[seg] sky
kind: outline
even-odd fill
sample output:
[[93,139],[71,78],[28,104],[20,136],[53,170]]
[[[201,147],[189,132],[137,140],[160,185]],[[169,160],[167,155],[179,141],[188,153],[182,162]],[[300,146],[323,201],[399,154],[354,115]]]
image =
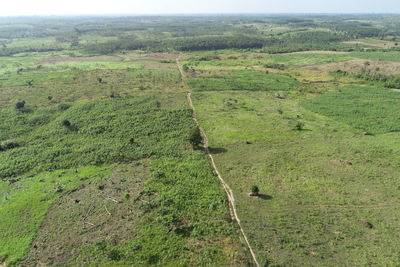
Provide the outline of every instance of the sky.
[[249,13],[400,13],[400,0],[3,0],[0,9],[0,16],[41,15],[94,15],[117,14],[199,14]]

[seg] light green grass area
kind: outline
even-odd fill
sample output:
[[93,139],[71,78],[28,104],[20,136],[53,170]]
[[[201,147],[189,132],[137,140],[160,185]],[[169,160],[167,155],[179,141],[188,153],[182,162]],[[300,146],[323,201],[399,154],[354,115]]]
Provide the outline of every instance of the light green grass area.
[[231,69],[232,67],[236,68],[241,67],[247,67],[259,65],[263,65],[263,61],[262,60],[250,59],[229,59],[225,60],[221,60],[199,61],[182,61],[182,64],[187,64],[187,65],[196,69],[210,69],[208,68],[214,69],[219,66],[219,69]]
[[391,51],[389,52],[354,52],[349,54],[349,56],[351,56],[357,58],[372,60],[381,61],[390,61],[399,62],[400,60],[400,53],[396,51]]
[[283,54],[270,55],[264,56],[268,61],[274,63],[283,64],[290,67],[296,67],[309,65],[313,65],[345,61],[352,59],[352,55],[348,54],[322,54],[314,53],[316,54],[310,53],[299,54],[293,53]]
[[[32,71],[24,71],[19,74],[10,74],[0,77],[0,106],[5,107],[11,107],[18,101],[25,100],[28,105],[34,105],[47,106],[57,104],[63,102],[71,102],[101,98],[122,95],[120,96],[144,95],[164,93],[175,93],[183,90],[182,84],[179,71],[174,69],[158,70],[150,70],[130,68],[128,69],[114,69],[80,70],[75,68],[51,71],[43,67],[43,69]],[[137,66],[135,62],[132,66]]]
[[137,62],[128,62],[124,61],[124,62],[101,61],[87,62],[84,61],[80,62],[64,62],[48,65],[45,66],[51,70],[65,69],[69,69],[76,70],[76,69],[88,71],[89,70],[115,70],[134,69],[138,69],[143,68],[141,64]]
[[332,118],[338,121],[344,122],[361,131],[365,131],[372,134],[376,134],[400,131],[400,126],[398,122],[400,115],[400,108],[398,104],[400,99],[400,94],[396,91],[385,88],[362,86],[348,86],[340,89],[340,91],[335,91],[307,100],[303,101],[303,105],[314,112],[319,113]]
[[5,75],[3,74],[8,74],[15,73],[20,69],[36,67],[36,64],[42,60],[44,60],[52,56],[47,53],[31,53],[33,54],[22,56],[23,55],[18,56],[8,57],[1,57],[0,64],[0,74]]
[[26,48],[34,51],[36,49],[41,49],[45,47],[47,47],[55,49],[66,49],[70,48],[70,43],[68,42],[63,43],[59,42],[58,41],[57,43],[55,38],[50,37],[48,38],[19,38],[7,44],[7,47],[12,48]]
[[[385,265],[394,266],[399,260],[398,228],[399,220],[396,211],[399,207],[398,168],[398,158],[400,135],[393,133],[376,137],[362,135],[360,131],[345,124],[304,109],[296,99],[276,99],[270,92],[203,92],[194,94],[194,101],[200,121],[209,137],[211,149],[222,175],[233,189],[240,218],[262,265],[267,264],[282,266],[299,266]],[[248,197],[252,183],[260,187],[262,195],[258,198]],[[373,224],[373,228],[369,229],[357,220],[364,220]],[[293,130],[299,122],[304,124],[303,130]]]
[[6,75],[0,78],[0,86],[3,87],[29,85],[29,81],[33,85],[45,85],[45,86],[58,84],[69,83],[73,83],[76,75],[81,73],[76,70],[52,71],[54,72],[44,71],[46,70],[40,71],[31,71],[12,74]]
[[47,172],[41,173],[33,177],[21,178],[18,182],[10,183],[4,180],[0,182],[0,230],[0,260],[6,260],[11,265],[16,264],[23,258],[30,246],[32,241],[46,214],[49,207],[65,192],[76,188],[81,184],[105,177],[110,171],[110,167],[100,167],[89,166],[70,170],[59,170],[52,172]]
[[301,89],[302,85],[295,80],[283,75],[276,74],[259,71],[242,71],[234,70],[231,75],[200,76],[188,78],[188,84],[194,91],[210,91],[229,90],[268,91],[288,91]]

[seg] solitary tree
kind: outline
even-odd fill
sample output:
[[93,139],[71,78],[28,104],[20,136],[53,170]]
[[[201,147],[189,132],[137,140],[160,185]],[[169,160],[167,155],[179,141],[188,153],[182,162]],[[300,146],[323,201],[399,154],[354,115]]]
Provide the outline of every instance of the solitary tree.
[[70,127],[71,126],[71,122],[68,120],[63,120],[61,123],[62,125],[66,127]]
[[191,144],[193,148],[198,148],[198,147],[202,142],[202,138],[200,130],[198,127],[195,127],[191,129],[189,135],[189,141]]
[[257,196],[259,195],[259,191],[260,191],[258,186],[256,185],[252,185],[251,190],[251,196]]
[[20,101],[15,104],[15,109],[19,110],[20,109],[24,108],[25,104],[25,103],[24,99],[23,101]]
[[294,130],[296,130],[300,131],[304,129],[304,123],[300,122],[297,122],[294,128]]

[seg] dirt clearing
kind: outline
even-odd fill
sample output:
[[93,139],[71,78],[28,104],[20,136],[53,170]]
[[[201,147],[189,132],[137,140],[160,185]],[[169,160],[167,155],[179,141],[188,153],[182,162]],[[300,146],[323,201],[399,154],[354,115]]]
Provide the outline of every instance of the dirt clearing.
[[113,172],[109,179],[95,181],[70,192],[64,192],[62,197],[49,209],[48,214],[41,227],[32,245],[27,257],[22,265],[27,266],[44,265],[42,266],[65,264],[72,260],[87,246],[102,242],[109,242],[116,244],[133,237],[132,231],[134,223],[142,214],[135,201],[143,190],[143,184],[148,175],[148,171],[145,161],[138,161],[129,164],[119,165]]

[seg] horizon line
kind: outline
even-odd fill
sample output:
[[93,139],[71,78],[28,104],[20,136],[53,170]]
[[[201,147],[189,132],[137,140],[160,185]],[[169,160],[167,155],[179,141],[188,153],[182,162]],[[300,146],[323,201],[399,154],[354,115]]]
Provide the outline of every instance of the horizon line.
[[41,14],[3,15],[0,14],[0,18],[10,18],[33,17],[137,17],[144,16],[148,17],[155,16],[166,16],[164,17],[173,16],[225,16],[229,15],[244,16],[249,16],[288,15],[400,15],[400,12],[340,12],[277,12],[263,13],[249,12],[245,13],[235,12],[212,12],[210,13],[115,13],[83,14],[76,13],[64,14]]

